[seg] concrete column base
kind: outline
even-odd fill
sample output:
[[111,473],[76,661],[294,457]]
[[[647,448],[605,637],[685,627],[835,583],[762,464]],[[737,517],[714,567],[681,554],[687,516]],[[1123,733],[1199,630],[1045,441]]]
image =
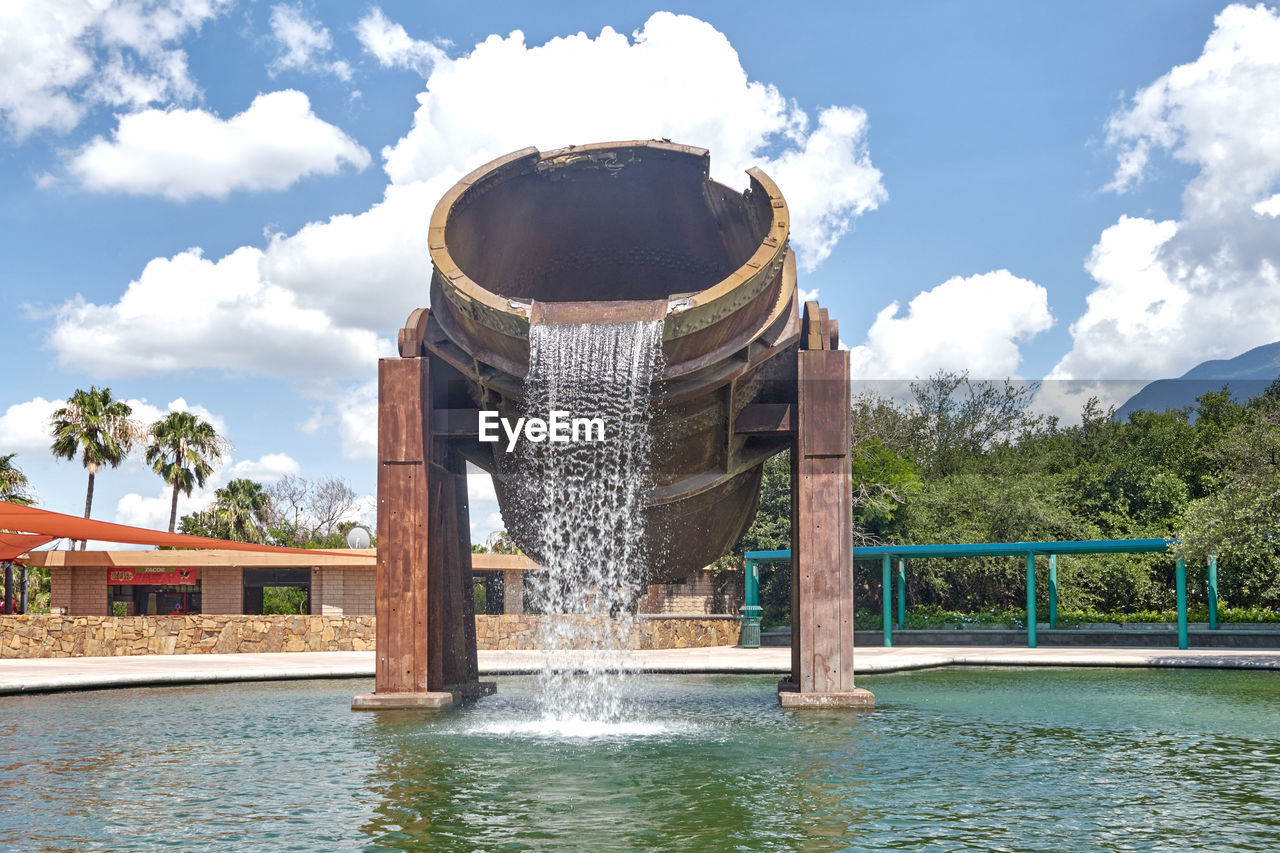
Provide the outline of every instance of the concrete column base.
[[450,707],[455,703],[454,693],[442,691],[431,692],[377,693],[361,694],[352,698],[351,710],[373,710],[403,708],[418,708],[437,709]]
[[849,691],[833,692],[800,692],[796,683],[783,679],[778,686],[778,698],[783,709],[857,708],[873,708],[875,704],[874,695],[868,690],[856,688]]
[[447,708],[463,700],[496,693],[496,683],[476,681],[464,684],[448,685],[444,691],[360,694],[352,698],[351,710],[372,710],[413,708],[428,709],[440,709]]

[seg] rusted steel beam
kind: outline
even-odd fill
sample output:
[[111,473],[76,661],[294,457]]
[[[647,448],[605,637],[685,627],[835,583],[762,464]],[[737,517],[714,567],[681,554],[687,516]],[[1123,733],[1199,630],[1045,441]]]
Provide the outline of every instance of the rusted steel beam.
[[430,360],[423,358],[394,358],[379,361],[378,466],[378,541],[375,608],[376,622],[375,692],[381,694],[426,693],[428,681],[426,630],[428,590],[428,518],[430,510],[427,468],[431,451],[431,435],[421,427],[430,415]]
[[666,313],[669,302],[665,299],[640,301],[547,302],[533,302],[530,317],[530,325],[547,325],[593,323],[618,323],[652,321],[661,321]]
[[832,348],[833,339],[825,311],[812,302],[805,308],[806,348],[797,354],[797,396],[795,441],[792,450],[792,678],[780,685],[779,697],[784,707],[870,706],[874,701],[870,692],[854,687],[853,649],[854,585],[852,550],[852,506],[849,411],[850,407],[850,353]]
[[442,364],[435,372],[427,357],[381,359],[378,376],[378,540],[375,589],[375,693],[353,698],[353,709],[450,706],[457,696],[492,692],[492,685],[478,682],[471,590],[471,568],[465,463],[445,442],[433,440],[433,400],[446,396],[440,386],[448,368]]
[[431,426],[433,435],[437,438],[458,437],[468,437],[475,438],[478,434],[478,427],[479,409],[436,409],[431,414]]
[[786,434],[794,431],[795,408],[794,404],[770,404],[756,403],[745,406],[736,418],[734,432],[740,434]]

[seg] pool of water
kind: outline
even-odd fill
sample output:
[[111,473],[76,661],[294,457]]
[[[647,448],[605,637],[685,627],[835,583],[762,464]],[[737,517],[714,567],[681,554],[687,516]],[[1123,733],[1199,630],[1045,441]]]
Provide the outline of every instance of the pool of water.
[[947,669],[859,678],[878,698],[871,713],[783,712],[773,694],[774,679],[733,676],[640,676],[628,688],[632,721],[585,731],[542,725],[537,714],[537,685],[532,678],[499,678],[499,694],[450,712],[351,713],[348,700],[372,684],[359,680],[224,685],[0,698],[0,848],[26,850],[519,850],[523,849],[822,850],[854,849],[1031,850],[1280,850],[1280,673],[1218,671]]

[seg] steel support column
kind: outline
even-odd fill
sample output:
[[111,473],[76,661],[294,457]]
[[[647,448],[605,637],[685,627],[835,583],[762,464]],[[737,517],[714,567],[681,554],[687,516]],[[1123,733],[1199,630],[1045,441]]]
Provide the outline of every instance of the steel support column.
[[492,692],[492,684],[477,681],[465,463],[432,437],[433,365],[427,356],[380,359],[378,374],[378,538],[375,599],[375,692],[354,697],[351,707],[364,710],[397,707],[442,707],[451,705],[458,696]]
[[883,645],[892,648],[892,572],[890,555],[886,554],[882,558],[882,623]]
[[1216,630],[1218,626],[1218,580],[1216,554],[1211,554],[1208,559],[1207,572],[1207,591],[1209,630]]
[[742,617],[739,645],[744,648],[759,648],[761,641],[761,615],[762,609],[759,604],[759,567],[756,561],[747,558],[744,563],[744,604],[741,609]]
[[796,376],[796,426],[792,446],[792,669],[790,677],[778,686],[782,707],[869,707],[874,703],[871,693],[854,687],[854,581],[852,545],[852,498],[850,440],[850,353],[838,349],[838,331],[825,312],[813,301],[805,306]]
[[1175,573],[1176,577],[1177,617],[1178,631],[1178,648],[1184,650],[1189,647],[1188,640],[1186,581],[1186,566],[1184,557],[1177,557]]
[[1049,629],[1057,629],[1058,607],[1057,555],[1052,553],[1049,557],[1048,592],[1049,620]]
[[905,606],[906,592],[905,563],[905,559],[899,559],[897,570],[897,627],[901,629],[905,627]]
[[1026,554],[1027,620],[1028,648],[1035,648],[1037,644],[1036,629],[1035,553]]

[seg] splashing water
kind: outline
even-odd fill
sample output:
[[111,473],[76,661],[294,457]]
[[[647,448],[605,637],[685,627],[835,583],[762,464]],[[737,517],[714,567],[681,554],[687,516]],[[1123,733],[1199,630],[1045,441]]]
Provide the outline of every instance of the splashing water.
[[528,415],[547,418],[551,411],[569,412],[570,417],[604,418],[605,440],[526,444],[521,460],[527,531],[543,564],[541,570],[528,575],[533,603],[543,615],[539,647],[550,652],[540,679],[543,721],[557,729],[618,723],[625,717],[623,654],[638,632],[633,610],[640,594],[646,553],[642,512],[650,480],[651,381],[661,366],[662,322],[536,325],[530,327],[530,365],[525,388]]

